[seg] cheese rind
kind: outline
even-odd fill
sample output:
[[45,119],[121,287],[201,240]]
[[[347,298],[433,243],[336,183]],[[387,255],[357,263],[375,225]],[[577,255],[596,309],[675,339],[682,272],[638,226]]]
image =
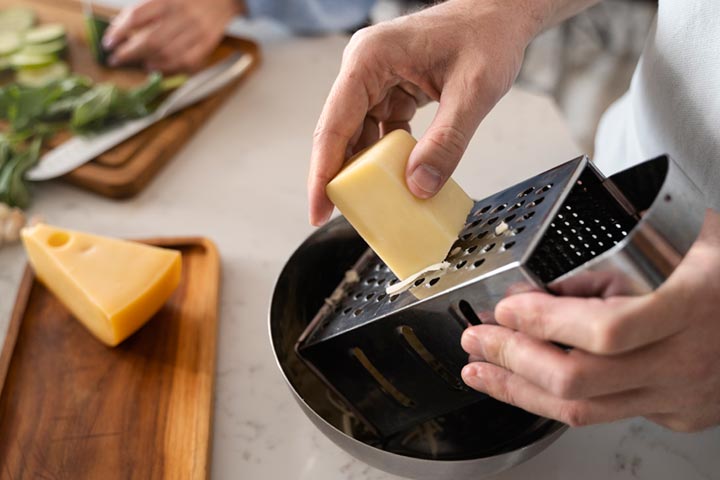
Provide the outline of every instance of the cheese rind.
[[31,264],[37,276],[47,287],[93,335],[109,346],[117,345],[147,322],[168,299],[179,283],[181,275],[181,257],[180,252],[127,241],[60,229],[43,224],[22,230],[22,239]]
[[464,226],[468,215],[474,202],[453,179],[449,179],[443,187],[432,199],[420,199],[415,197],[406,185],[405,172],[408,159],[416,141],[410,134],[402,130],[394,130],[371,147],[356,154],[326,187],[327,195],[368,244],[401,280],[433,264],[442,262]]

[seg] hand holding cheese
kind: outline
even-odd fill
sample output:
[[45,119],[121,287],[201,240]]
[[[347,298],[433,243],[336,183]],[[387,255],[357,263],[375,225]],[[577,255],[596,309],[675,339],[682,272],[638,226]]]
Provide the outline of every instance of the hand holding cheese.
[[145,324],[168,299],[179,283],[181,272],[181,256],[179,252],[132,242],[64,230],[43,224],[22,230],[22,239],[31,264],[37,276],[93,335],[109,346],[117,345]]
[[401,280],[429,266],[443,261],[462,228],[473,205],[472,200],[451,178],[433,198],[425,199],[416,198],[408,188],[405,181],[406,166],[411,152],[416,143],[415,139],[403,130],[395,130],[367,149],[358,153],[326,187],[326,194],[375,252]]

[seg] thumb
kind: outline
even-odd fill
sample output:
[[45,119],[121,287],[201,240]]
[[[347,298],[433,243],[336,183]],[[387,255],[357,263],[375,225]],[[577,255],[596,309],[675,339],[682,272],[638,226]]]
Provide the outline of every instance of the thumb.
[[479,99],[461,98],[457,90],[446,89],[442,94],[437,112],[431,124],[412,151],[406,169],[406,182],[409,189],[417,198],[431,198],[438,192],[450,177],[456,168],[482,118],[486,115],[492,105],[485,107],[485,103]]

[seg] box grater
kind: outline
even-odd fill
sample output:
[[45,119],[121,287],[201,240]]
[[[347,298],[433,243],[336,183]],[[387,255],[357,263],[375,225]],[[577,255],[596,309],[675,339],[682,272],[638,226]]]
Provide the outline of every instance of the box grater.
[[665,156],[647,162],[607,179],[585,156],[575,159],[475,203],[466,224],[446,259],[449,268],[418,277],[407,291],[389,295],[385,289],[399,281],[370,249],[363,253],[302,334],[295,349],[304,362],[379,436],[386,437],[489,398],[465,386],[459,375],[468,358],[460,346],[460,337],[466,326],[493,321],[493,308],[505,296],[523,291],[538,290],[578,293],[584,284],[600,282],[615,294],[644,294],[655,288],[672,272],[699,233],[704,211],[699,191],[672,160]]

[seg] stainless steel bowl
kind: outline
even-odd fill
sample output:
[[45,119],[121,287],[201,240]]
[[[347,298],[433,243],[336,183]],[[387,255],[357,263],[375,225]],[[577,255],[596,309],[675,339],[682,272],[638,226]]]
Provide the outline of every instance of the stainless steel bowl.
[[310,236],[295,252],[285,266],[275,286],[269,317],[270,336],[277,363],[293,395],[305,414],[324,434],[345,451],[372,466],[390,473],[415,479],[466,478],[478,479],[504,470],[531,458],[552,443],[567,427],[561,423],[541,418],[493,400],[439,420],[431,437],[409,436],[382,444],[358,427],[349,432],[347,419],[326,388],[295,354],[294,345],[302,332],[346,272],[368,247],[343,218],[336,218]]

